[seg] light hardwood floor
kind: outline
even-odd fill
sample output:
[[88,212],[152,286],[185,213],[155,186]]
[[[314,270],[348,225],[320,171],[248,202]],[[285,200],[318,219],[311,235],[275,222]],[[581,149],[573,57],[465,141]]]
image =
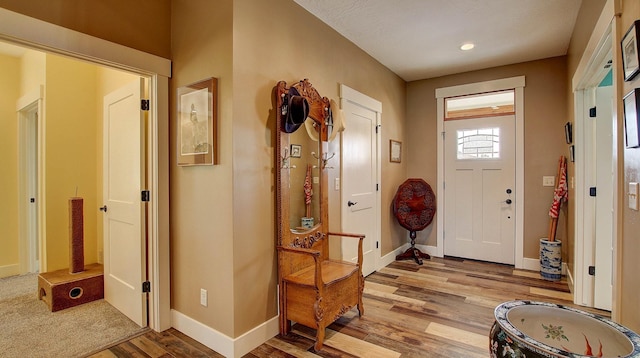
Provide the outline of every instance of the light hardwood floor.
[[[573,305],[566,282],[551,282],[540,279],[538,272],[515,270],[510,266],[450,258],[432,258],[420,266],[411,261],[397,261],[367,277],[365,281],[364,301],[365,313],[363,317],[358,317],[357,311],[353,309],[329,327],[323,349],[313,353],[315,331],[296,324],[288,337],[275,336],[244,357],[458,357],[463,358],[488,357],[488,333],[494,320],[493,311],[498,304],[509,300],[522,299],[551,302],[572,306],[607,316],[608,312],[588,309]],[[150,332],[90,356],[93,358],[114,357],[223,357],[173,328],[162,333]]]

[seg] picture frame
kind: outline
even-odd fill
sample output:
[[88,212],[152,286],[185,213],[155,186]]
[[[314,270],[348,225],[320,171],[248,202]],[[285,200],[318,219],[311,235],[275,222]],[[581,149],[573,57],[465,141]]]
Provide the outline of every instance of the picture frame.
[[218,164],[217,133],[217,78],[209,78],[177,88],[176,144],[177,152],[177,166],[212,165]]
[[638,50],[639,46],[638,43],[640,27],[640,20],[636,20],[626,32],[621,41],[622,58],[624,81],[629,81],[635,77],[640,71],[640,62]]
[[567,122],[565,125],[565,135],[566,143],[568,144],[572,144],[572,124],[571,122]]
[[395,140],[390,140],[390,162],[399,163],[401,163],[402,146],[402,142]]
[[290,147],[290,157],[295,158],[300,158],[301,156],[302,150],[302,146],[297,144],[291,144]]
[[633,148],[640,147],[640,129],[638,123],[640,105],[639,101],[640,97],[640,88],[635,88],[623,97],[625,141],[627,148]]

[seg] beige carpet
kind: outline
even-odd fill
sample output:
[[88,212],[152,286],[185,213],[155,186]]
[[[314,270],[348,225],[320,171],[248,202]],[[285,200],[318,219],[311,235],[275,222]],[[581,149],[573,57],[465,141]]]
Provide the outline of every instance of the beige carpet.
[[52,313],[44,302],[37,299],[37,273],[0,279],[0,357],[6,358],[21,357],[81,357],[97,350],[146,331],[118,311],[105,301],[100,300]]

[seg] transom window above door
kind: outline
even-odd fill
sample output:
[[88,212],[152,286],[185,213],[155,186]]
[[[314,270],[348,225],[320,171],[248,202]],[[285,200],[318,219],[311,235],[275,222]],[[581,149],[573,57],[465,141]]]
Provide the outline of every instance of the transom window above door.
[[515,114],[514,99],[514,89],[502,91],[485,93],[445,98],[445,116],[444,121],[448,120],[463,119]]

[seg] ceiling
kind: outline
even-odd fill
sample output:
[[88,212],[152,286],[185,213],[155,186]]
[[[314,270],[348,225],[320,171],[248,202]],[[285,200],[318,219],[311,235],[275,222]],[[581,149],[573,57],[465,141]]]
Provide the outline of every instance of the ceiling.
[[[327,24],[406,81],[417,80],[564,55],[566,54],[576,19],[582,0],[293,0]],[[468,51],[461,51],[459,46],[468,42],[474,43],[476,47]]]

